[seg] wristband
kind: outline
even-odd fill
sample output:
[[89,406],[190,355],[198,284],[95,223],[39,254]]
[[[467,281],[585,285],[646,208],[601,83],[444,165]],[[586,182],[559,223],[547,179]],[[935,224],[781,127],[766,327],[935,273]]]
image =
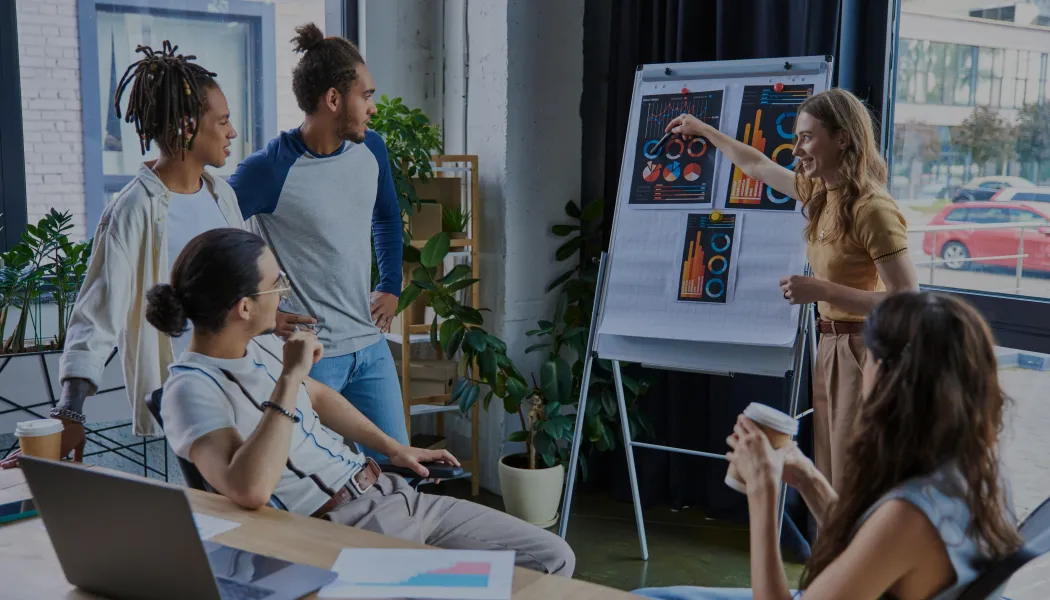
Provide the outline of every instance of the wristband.
[[82,424],[86,421],[85,415],[68,409],[55,407],[51,410],[49,416],[53,418],[61,418],[75,423]]
[[268,409],[272,409],[277,411],[290,419],[295,423],[300,423],[300,418],[281,406],[270,401],[264,401],[260,406],[263,410]]

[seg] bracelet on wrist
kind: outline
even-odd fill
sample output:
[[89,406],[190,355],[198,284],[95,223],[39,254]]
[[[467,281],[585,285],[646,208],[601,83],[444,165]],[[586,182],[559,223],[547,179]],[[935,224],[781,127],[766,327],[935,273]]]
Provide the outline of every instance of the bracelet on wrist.
[[67,420],[75,423],[82,424],[86,421],[86,416],[83,414],[69,409],[56,407],[50,411],[49,417],[54,418],[58,418]]
[[291,419],[295,423],[299,423],[301,418],[279,405],[270,401],[266,401],[261,404],[261,408],[264,410],[268,409],[272,409]]

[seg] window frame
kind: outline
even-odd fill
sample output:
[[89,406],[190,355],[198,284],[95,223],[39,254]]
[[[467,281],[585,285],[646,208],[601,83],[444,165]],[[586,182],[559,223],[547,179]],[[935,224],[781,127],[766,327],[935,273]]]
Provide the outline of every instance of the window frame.
[[0,228],[0,251],[6,252],[19,242],[27,222],[27,200],[24,141],[23,135],[16,3],[12,2],[0,2]]
[[[1050,319],[1045,318],[1050,312],[1050,299],[927,285],[920,285],[921,289],[947,293],[969,302],[983,315],[995,335],[997,344],[1013,349],[1050,354]],[[891,100],[886,112],[887,122],[896,126],[893,117],[896,102],[903,100],[897,97],[898,45],[900,41],[900,20],[902,0],[893,0],[892,10],[897,16],[891,27],[891,39],[887,47],[894,50],[889,62],[890,67],[887,71],[887,98]],[[883,145],[883,156],[890,167],[888,172],[893,173],[892,134],[885,136],[891,142]],[[976,78],[971,88],[971,105],[975,104]],[[979,74],[977,55],[973,62],[974,75]],[[1047,53],[1042,53],[1041,59],[1046,65]],[[1046,77],[1045,68],[1041,76]],[[1047,81],[1040,81],[1045,86]]]
[[98,40],[97,17],[99,11],[135,13],[223,22],[229,19],[248,21],[251,33],[252,102],[252,151],[258,150],[268,141],[277,135],[277,99],[276,50],[274,6],[268,3],[245,0],[227,0],[228,10],[219,14],[208,9],[215,4],[209,0],[179,0],[179,7],[171,7],[171,0],[79,0],[77,15],[80,44],[80,68],[85,206],[85,224],[88,231],[94,231],[109,195],[120,191],[135,175],[106,175],[103,169],[102,131],[104,126],[97,91],[99,87]]

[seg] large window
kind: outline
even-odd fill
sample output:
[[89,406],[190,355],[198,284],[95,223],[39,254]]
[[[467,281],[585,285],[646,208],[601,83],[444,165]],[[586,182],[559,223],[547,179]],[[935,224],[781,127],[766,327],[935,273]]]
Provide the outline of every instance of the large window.
[[[231,147],[232,157],[216,175],[227,176],[245,156],[262,147],[278,131],[296,126],[302,119],[291,89],[291,72],[298,59],[290,44],[296,25],[314,21],[324,30],[340,34],[343,29],[341,3],[334,0],[12,0],[17,17],[17,85],[14,89],[21,99],[21,135],[4,136],[4,140],[21,139],[24,152],[24,207],[31,224],[52,208],[73,213],[76,238],[90,237],[105,206],[133,176],[141,162],[156,156],[156,148],[143,157],[133,126],[122,120],[126,97],[119,118],[113,103],[115,85],[131,63],[142,56],[134,51],[139,44],[159,48],[165,39],[179,46],[179,53],[196,56],[198,62],[218,75],[238,136]],[[3,36],[15,30],[6,27]],[[7,76],[0,67],[0,79]]]

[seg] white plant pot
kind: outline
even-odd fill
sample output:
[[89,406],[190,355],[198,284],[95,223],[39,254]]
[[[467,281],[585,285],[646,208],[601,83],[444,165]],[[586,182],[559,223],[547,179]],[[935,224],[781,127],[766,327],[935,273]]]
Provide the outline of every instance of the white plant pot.
[[[13,432],[18,422],[47,416],[51,409],[51,404],[61,396],[61,384],[59,380],[59,362],[61,350],[10,355],[0,355],[0,411],[12,411],[0,415],[0,434],[8,434]],[[131,417],[130,405],[125,391],[120,356],[113,356],[103,372],[100,393],[85,402],[85,414],[89,422],[126,420]]]
[[558,512],[565,478],[565,467],[559,464],[552,468],[524,469],[507,465],[505,461],[510,456],[505,456],[497,463],[501,490],[505,507],[507,513],[542,528],[552,527],[558,520],[559,516]]

